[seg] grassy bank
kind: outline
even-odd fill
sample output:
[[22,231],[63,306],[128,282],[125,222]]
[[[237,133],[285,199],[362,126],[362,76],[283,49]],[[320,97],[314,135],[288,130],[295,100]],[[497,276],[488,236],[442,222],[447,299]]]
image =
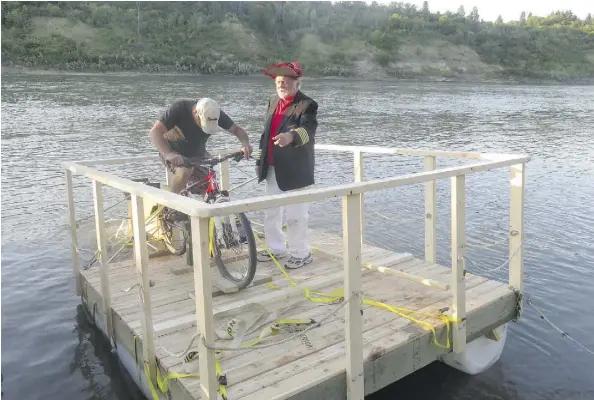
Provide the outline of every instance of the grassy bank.
[[87,72],[199,73],[204,74],[245,75],[260,74],[269,65],[280,60],[300,59],[309,76],[381,78],[391,77],[441,80],[530,79],[563,81],[594,78],[594,24],[591,17],[581,20],[569,12],[560,12],[544,17],[521,15],[518,21],[483,22],[475,8],[468,14],[462,9],[455,13],[431,13],[427,3],[421,9],[405,4],[390,6],[368,5],[364,3],[290,2],[161,2],[7,2],[2,2],[2,66]]

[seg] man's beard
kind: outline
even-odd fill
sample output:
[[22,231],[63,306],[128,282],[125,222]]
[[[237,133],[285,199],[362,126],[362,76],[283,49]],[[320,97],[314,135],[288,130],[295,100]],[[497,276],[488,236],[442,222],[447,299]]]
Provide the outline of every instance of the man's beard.
[[277,93],[280,98],[283,99],[291,96],[291,92],[287,90],[279,89],[277,89]]

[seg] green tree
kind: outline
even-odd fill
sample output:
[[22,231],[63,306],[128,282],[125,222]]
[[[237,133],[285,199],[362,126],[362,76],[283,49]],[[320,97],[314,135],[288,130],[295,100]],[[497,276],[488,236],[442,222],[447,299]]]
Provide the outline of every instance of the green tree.
[[422,5],[422,7],[421,11],[424,16],[428,16],[430,13],[429,7],[428,5],[428,1],[424,1]]
[[[570,11],[558,11],[546,16],[520,15],[520,20],[505,22],[500,15],[494,23],[481,21],[478,10],[475,6],[467,15],[463,6],[457,12],[431,13],[426,0],[419,9],[411,4],[393,2],[389,4],[350,2],[151,2],[1,2],[2,34],[2,64],[74,70],[122,71],[188,71],[209,74],[246,74],[258,72],[275,61],[300,58],[308,74],[335,75],[343,76],[356,73],[358,62],[371,60],[391,73],[402,75],[409,72],[395,71],[397,61],[416,56],[426,70],[446,63],[451,46],[461,46],[454,51],[481,57],[482,62],[496,67],[503,75],[560,79],[579,77],[594,77],[594,62],[589,58],[594,52],[594,26],[590,13],[583,21]],[[438,45],[436,60],[425,48]]]
[[474,22],[478,22],[480,18],[479,15],[478,9],[475,5],[475,7],[473,7],[470,13],[468,18],[469,20]]

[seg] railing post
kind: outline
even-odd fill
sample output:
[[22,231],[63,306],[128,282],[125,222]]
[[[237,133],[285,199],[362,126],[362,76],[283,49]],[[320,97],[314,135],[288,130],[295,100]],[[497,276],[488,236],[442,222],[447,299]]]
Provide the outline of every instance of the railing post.
[[[436,262],[436,215],[437,211],[436,206],[436,180],[425,182],[425,260],[430,263],[435,264]],[[426,156],[424,159],[424,163],[425,171],[431,171],[436,169],[436,156]]]
[[[362,182],[364,174],[363,159],[363,153],[360,151],[356,151],[353,153],[354,157],[354,180],[357,184],[357,182]],[[360,196],[361,209],[360,214],[361,236],[361,243],[364,243],[365,222],[364,203],[364,196],[362,192],[359,196]]]
[[[524,238],[524,209],[525,175],[525,166],[523,163],[511,166],[510,187],[510,216],[509,239],[509,284],[522,295],[524,290],[524,261],[523,252],[524,248],[523,244]],[[519,307],[517,319],[519,319],[522,311],[522,302],[520,301],[518,307]]]
[[69,220],[71,239],[72,262],[73,270],[73,276],[75,279],[76,291],[76,295],[80,296],[82,292],[82,278],[80,269],[78,252],[77,233],[76,217],[74,201],[73,184],[72,172],[70,170],[66,170],[67,198],[68,204]]
[[215,367],[215,351],[209,349],[204,345],[204,341],[209,344],[214,344],[214,328],[212,304],[212,293],[210,259],[209,250],[209,218],[191,217],[192,246],[194,258],[194,273],[197,327],[200,337],[198,341],[200,385],[203,393],[202,399],[213,400],[217,400],[217,381]]
[[230,183],[229,182],[229,160],[226,160],[220,163],[220,186],[221,190],[229,190]]
[[109,273],[109,269],[107,257],[107,249],[103,201],[102,184],[93,179],[92,183],[94,199],[95,222],[96,228],[97,244],[99,252],[102,303],[105,314],[105,324],[108,336],[111,340],[113,337],[113,327],[111,303]]
[[165,172],[165,182],[168,187],[171,185],[174,175],[173,175],[168,167],[166,167]]
[[143,357],[144,363],[148,365],[150,379],[155,387],[157,383],[155,352],[155,347],[153,333],[152,308],[150,294],[150,282],[148,272],[149,260],[147,246],[143,199],[135,195],[131,195],[135,256],[137,276],[139,280],[141,297],[139,300],[142,313],[141,320],[142,327]]
[[345,305],[345,324],[346,368],[347,400],[364,400],[364,377],[361,303],[362,293],[361,268],[361,226],[360,222],[361,212],[361,197],[357,194],[342,197],[343,241],[345,285],[345,301],[351,300]]
[[466,314],[464,257],[466,253],[465,222],[465,175],[451,177],[451,218],[452,256],[451,260],[452,266],[452,277],[453,311],[452,316],[455,320],[461,322],[454,322],[452,332],[453,351],[458,354],[466,349]]

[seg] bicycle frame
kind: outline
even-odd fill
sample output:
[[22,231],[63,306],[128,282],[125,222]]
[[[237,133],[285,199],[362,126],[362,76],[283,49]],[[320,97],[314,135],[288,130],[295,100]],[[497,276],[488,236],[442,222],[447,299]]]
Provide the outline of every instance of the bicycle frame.
[[197,194],[195,191],[198,187],[206,185],[206,190],[204,194],[204,200],[208,203],[208,199],[214,195],[221,192],[221,191],[217,182],[217,177],[216,172],[214,168],[210,166],[205,166],[201,168],[208,168],[208,172],[206,177],[202,179],[194,179],[194,178],[198,171],[193,171],[192,175],[188,181],[185,188],[180,192],[181,195],[188,196],[193,193]]
[[[203,200],[207,203],[223,201],[229,201],[229,193],[225,190],[221,190],[217,180],[217,175],[214,166],[210,164],[194,165],[192,173],[185,187],[179,194],[189,197],[191,193],[203,195]],[[224,240],[223,222],[229,223],[233,216],[231,216],[217,217],[212,218],[210,232],[210,247],[212,252],[212,239]],[[195,179],[200,172],[201,168],[207,171],[206,177],[199,179]],[[234,233],[238,234],[237,227],[235,224],[230,224]],[[205,185],[207,190],[198,192],[196,189]],[[216,238],[212,237],[212,228],[216,228]]]
[[[245,287],[251,282],[255,273],[257,263],[255,238],[248,219],[244,213],[209,218],[209,256],[215,258],[215,263],[223,276]],[[184,160],[184,166],[188,168],[192,167],[192,172],[184,188],[180,191],[180,195],[190,197],[191,194],[199,194],[203,197],[203,201],[210,204],[229,201],[229,190],[221,190],[217,180],[215,166],[226,160],[235,159],[238,163],[243,157],[243,152],[236,152],[214,159],[204,160],[199,164],[193,164],[188,160]],[[220,257],[220,249],[234,249],[238,243],[241,247],[245,243],[248,247],[248,272],[244,279],[231,274]],[[189,266],[193,265],[193,251],[190,220],[186,219],[181,230],[184,237],[182,246],[178,247],[169,242],[166,243],[170,252],[179,255],[186,253],[186,262]],[[170,224],[168,217],[170,213],[166,212],[162,218],[169,228],[176,223]],[[238,224],[243,226],[240,232]]]

